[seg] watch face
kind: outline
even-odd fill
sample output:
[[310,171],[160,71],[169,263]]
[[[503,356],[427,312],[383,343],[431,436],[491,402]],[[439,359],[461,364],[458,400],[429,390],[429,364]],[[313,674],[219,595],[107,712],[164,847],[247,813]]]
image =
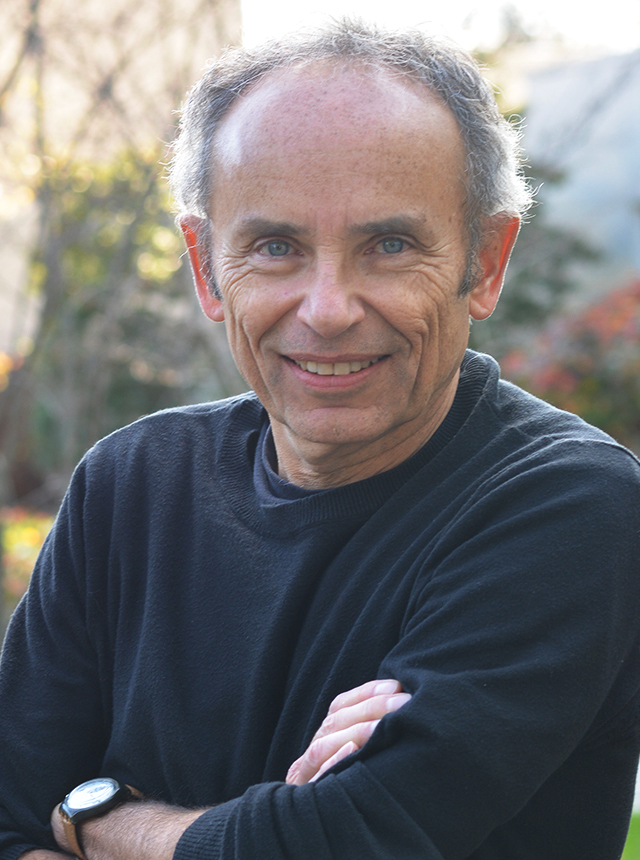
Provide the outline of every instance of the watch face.
[[67,802],[68,806],[76,810],[93,808],[100,805],[111,798],[119,790],[119,785],[115,780],[108,778],[97,778],[84,783],[72,790],[67,797]]

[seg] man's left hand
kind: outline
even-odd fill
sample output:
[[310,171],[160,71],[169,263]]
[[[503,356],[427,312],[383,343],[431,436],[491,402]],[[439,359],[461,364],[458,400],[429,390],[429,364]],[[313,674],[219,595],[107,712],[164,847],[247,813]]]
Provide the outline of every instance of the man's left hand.
[[314,781],[339,761],[361,748],[369,738],[382,717],[404,705],[412,696],[403,692],[400,683],[394,680],[375,680],[341,694],[332,702],[327,715],[304,754],[290,766],[286,779],[287,784],[301,785]]

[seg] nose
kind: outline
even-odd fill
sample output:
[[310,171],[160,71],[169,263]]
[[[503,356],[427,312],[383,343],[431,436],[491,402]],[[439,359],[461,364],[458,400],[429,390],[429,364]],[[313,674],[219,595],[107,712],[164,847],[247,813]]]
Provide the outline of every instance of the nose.
[[309,280],[306,286],[303,299],[298,309],[298,318],[306,325],[323,338],[328,339],[334,338],[342,334],[365,318],[365,309],[362,299],[358,293],[354,276],[345,271],[343,267],[333,261],[316,264],[313,271],[309,273]]

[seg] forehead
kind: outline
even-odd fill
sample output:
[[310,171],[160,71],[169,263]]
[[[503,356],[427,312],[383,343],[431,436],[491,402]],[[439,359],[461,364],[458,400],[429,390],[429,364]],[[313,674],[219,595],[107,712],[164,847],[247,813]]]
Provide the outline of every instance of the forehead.
[[[392,72],[355,64],[313,63],[272,72],[236,102],[217,132],[215,143],[215,181],[214,204],[221,187],[251,188],[253,196],[303,197],[308,188],[318,205],[323,193],[333,201],[339,193],[343,198],[363,199],[370,195],[424,192],[427,198],[448,193],[451,205],[463,205],[464,151],[456,121],[449,109],[426,88]],[[420,192],[413,186],[419,176]]]

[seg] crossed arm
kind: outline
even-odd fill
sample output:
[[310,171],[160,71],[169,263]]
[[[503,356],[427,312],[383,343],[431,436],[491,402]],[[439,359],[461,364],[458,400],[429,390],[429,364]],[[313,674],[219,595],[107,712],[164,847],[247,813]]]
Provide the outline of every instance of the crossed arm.
[[[301,785],[314,781],[339,761],[359,749],[365,744],[384,715],[396,710],[408,701],[411,696],[402,692],[400,684],[393,680],[377,680],[341,694],[332,702],[327,715],[304,754],[290,766],[286,780],[289,785]],[[152,801],[143,801],[123,805],[102,816],[85,822],[82,826],[82,841],[85,852],[91,860],[171,860],[178,842],[184,831],[207,810],[188,810]],[[61,852],[39,849],[25,852],[18,860],[59,860],[73,856],[66,840],[56,808],[52,814],[52,828]]]

